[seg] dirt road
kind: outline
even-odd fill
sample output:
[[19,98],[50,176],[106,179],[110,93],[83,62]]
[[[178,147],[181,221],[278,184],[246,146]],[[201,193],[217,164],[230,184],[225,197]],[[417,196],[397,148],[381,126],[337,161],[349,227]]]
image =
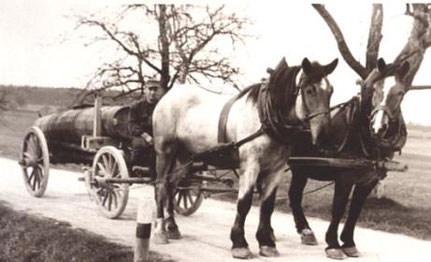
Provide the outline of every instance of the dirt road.
[[[84,184],[76,179],[82,174],[55,169],[51,169],[50,178],[45,196],[39,199],[31,197],[25,190],[21,175],[21,170],[15,161],[0,158],[1,175],[0,192],[0,200],[7,202],[15,209],[63,221],[67,221],[77,228],[82,228],[105,236],[110,240],[130,246],[134,246],[134,237],[137,200],[142,187],[132,188],[128,206],[120,220],[109,220],[98,214],[95,204],[91,202],[86,192]],[[207,199],[196,213],[190,217],[178,217],[178,223],[183,234],[184,239],[173,241],[168,245],[158,245],[152,244],[151,248],[176,260],[193,262],[202,261],[208,262],[231,261],[238,261],[231,258],[229,234],[235,213],[235,208],[233,204]],[[320,244],[314,247],[302,246],[294,228],[292,216],[276,212],[273,216],[273,226],[278,240],[277,247],[281,254],[280,258],[263,258],[258,255],[258,247],[254,235],[257,228],[258,213],[256,208],[252,208],[251,212],[247,219],[246,226],[247,239],[255,256],[251,261],[331,261],[325,257],[324,233],[328,223],[322,220],[312,219],[311,224],[315,231]],[[430,261],[427,251],[431,250],[431,242],[423,241],[401,235],[378,232],[366,229],[358,228],[356,232],[356,242],[363,256],[357,259],[348,259],[356,262],[369,261]]]

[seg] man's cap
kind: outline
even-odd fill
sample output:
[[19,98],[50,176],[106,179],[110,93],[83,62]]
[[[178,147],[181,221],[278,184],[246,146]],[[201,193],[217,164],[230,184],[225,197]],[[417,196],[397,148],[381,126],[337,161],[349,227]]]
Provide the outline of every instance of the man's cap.
[[145,86],[147,87],[152,86],[159,86],[159,87],[161,86],[160,81],[154,80],[149,80],[145,82]]

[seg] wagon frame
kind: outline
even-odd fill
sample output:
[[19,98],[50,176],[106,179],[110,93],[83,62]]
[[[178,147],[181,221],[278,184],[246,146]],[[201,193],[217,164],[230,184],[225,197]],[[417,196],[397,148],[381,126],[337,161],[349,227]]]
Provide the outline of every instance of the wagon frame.
[[[149,177],[131,177],[127,164],[129,151],[125,142],[102,134],[102,104],[101,97],[96,94],[94,108],[85,108],[92,111],[92,134],[82,135],[79,143],[68,143],[51,138],[48,133],[53,130],[44,131],[38,124],[29,127],[23,139],[22,148],[19,163],[22,169],[25,187],[29,194],[35,197],[42,197],[47,189],[51,161],[65,163],[77,163],[86,162],[82,160],[87,158],[87,165],[83,168],[84,174],[79,180],[84,182],[91,199],[94,200],[101,214],[112,219],[118,218],[123,212],[127,205],[130,185],[135,184],[154,184]],[[216,193],[236,192],[233,179],[217,175],[215,169],[209,168],[207,164],[200,161],[192,163],[190,174],[180,181],[175,192],[175,203],[174,207],[177,213],[186,216],[193,214],[200,206],[204,198]],[[147,175],[151,172],[147,165],[139,168]],[[67,155],[57,156],[63,154],[67,150]],[[77,155],[82,159],[76,160]],[[84,110],[82,108],[72,110]],[[88,159],[92,159],[89,164]]]

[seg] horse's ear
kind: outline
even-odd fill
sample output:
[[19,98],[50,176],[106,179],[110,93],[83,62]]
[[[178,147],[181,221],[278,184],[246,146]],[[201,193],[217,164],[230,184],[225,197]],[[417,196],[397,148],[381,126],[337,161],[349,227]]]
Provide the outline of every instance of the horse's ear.
[[398,78],[399,77],[401,79],[407,74],[410,68],[410,65],[408,61],[405,61],[401,66],[399,70]]
[[333,60],[330,64],[326,65],[324,69],[325,75],[329,75],[330,74],[334,71],[338,64],[338,58],[337,58]]
[[308,75],[309,74],[312,72],[312,67],[311,62],[307,59],[309,58],[304,58],[302,62],[302,65],[301,66],[304,71],[304,73]]
[[379,59],[377,63],[377,67],[379,71],[380,72],[384,72],[384,71],[386,68],[386,63],[384,59],[383,58],[379,58]]

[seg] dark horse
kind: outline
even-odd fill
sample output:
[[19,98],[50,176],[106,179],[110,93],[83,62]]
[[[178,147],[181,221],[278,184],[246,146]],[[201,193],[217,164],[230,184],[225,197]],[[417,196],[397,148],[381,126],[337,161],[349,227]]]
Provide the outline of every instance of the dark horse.
[[[404,145],[406,137],[403,132],[402,116],[399,114],[393,117],[388,107],[382,103],[394,104],[383,97],[381,90],[388,90],[399,89],[401,84],[399,80],[409,71],[409,65],[406,61],[402,66],[386,65],[383,59],[379,59],[377,68],[373,70],[361,86],[361,96],[353,98],[349,101],[338,106],[331,113],[330,140],[328,144],[334,147],[331,151],[323,153],[314,148],[306,135],[300,139],[291,156],[305,156],[351,158],[365,158],[378,159],[391,158],[394,151],[398,150]],[[322,166],[308,166],[291,164],[292,178],[289,191],[290,203],[297,231],[300,235],[303,243],[311,245],[317,244],[314,234],[305,218],[301,204],[304,189],[308,178],[323,181],[335,181],[335,189],[332,206],[332,218],[325,238],[327,245],[326,252],[328,257],[336,259],[343,259],[347,256],[356,257],[360,255],[355,245],[354,238],[354,229],[365,200],[377,183],[381,176],[385,176],[385,171],[372,168],[345,168]],[[349,213],[340,238],[343,243],[341,247],[338,240],[338,227],[354,185]],[[385,81],[393,77],[394,81]],[[376,124],[374,119],[382,121]]]
[[[250,258],[252,254],[244,235],[244,223],[251,206],[253,191],[256,185],[260,190],[260,221],[256,235],[260,248],[260,254],[264,256],[277,256],[278,252],[271,234],[272,230],[270,220],[274,206],[276,190],[285,168],[285,160],[289,155],[293,139],[290,131],[292,127],[298,127],[308,123],[311,130],[312,143],[317,144],[324,138],[329,120],[329,105],[332,89],[326,77],[335,69],[338,61],[334,60],[330,65],[322,66],[317,63],[311,63],[305,57],[301,66],[289,67],[284,58],[277,66],[267,83],[254,85],[244,90],[233,98],[212,93],[196,86],[186,85],[175,86],[163,97],[156,107],[153,116],[155,149],[157,154],[156,168],[157,172],[157,222],[153,239],[160,243],[167,243],[169,238],[180,238],[181,236],[174,218],[173,205],[173,190],[178,179],[189,173],[188,163],[198,155],[220,146],[218,140],[218,128],[220,116],[227,103],[232,103],[228,113],[224,132],[227,143],[233,143],[237,145],[234,150],[239,170],[239,187],[236,218],[231,231],[232,255],[236,258]],[[168,219],[164,220],[164,206],[167,200]]]

